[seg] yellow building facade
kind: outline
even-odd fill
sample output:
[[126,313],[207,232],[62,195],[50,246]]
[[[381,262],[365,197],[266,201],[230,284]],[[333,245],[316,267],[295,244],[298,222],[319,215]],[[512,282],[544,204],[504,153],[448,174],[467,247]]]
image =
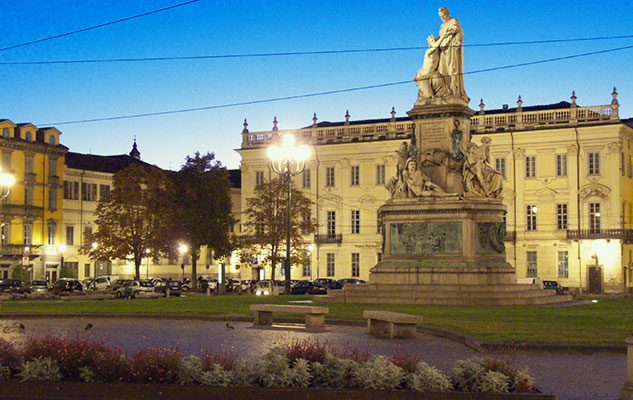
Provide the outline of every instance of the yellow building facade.
[[10,277],[15,267],[22,266],[34,279],[43,279],[56,280],[59,275],[61,264],[61,257],[57,248],[60,242],[63,220],[62,193],[62,184],[64,177],[64,161],[67,150],[59,141],[61,132],[54,128],[39,128],[29,123],[13,123],[9,119],[0,120],[0,147],[2,154],[2,171],[13,173],[16,181],[9,194],[0,204],[1,232],[0,278]]
[[[492,139],[490,163],[504,175],[504,202],[507,208],[506,223],[506,252],[509,262],[516,268],[518,277],[557,281],[565,287],[602,292],[628,292],[633,285],[633,120],[620,120],[617,93],[614,88],[610,104],[586,107],[579,106],[573,94],[570,101],[542,106],[524,107],[520,97],[516,107],[486,111],[482,100],[477,113],[471,119],[471,138],[477,144],[484,135]],[[348,112],[342,122],[318,122],[315,115],[311,126],[297,130],[250,132],[245,124],[239,153],[242,158],[242,210],[259,180],[273,178],[264,150],[279,134],[287,133],[312,146],[313,154],[304,173],[294,177],[294,182],[314,203],[313,214],[319,225],[318,235],[308,238],[313,259],[309,266],[293,266],[293,279],[368,277],[369,271],[381,257],[382,238],[377,210],[389,197],[384,185],[396,172],[396,150],[403,141],[410,142],[413,125],[407,117],[398,117],[392,108],[391,118],[352,122]]]

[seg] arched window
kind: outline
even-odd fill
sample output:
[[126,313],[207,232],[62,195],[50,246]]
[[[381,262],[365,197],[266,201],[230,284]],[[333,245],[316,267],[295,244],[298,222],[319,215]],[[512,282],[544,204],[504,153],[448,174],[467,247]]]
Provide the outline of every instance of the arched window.
[[54,135],[50,135],[49,138],[49,143],[50,145],[54,145],[55,143],[55,137]]
[[3,136],[3,138],[8,139],[9,137],[9,129],[7,128],[3,128],[2,134]]
[[31,142],[31,132],[29,131],[28,130],[25,134],[25,139],[27,142]]

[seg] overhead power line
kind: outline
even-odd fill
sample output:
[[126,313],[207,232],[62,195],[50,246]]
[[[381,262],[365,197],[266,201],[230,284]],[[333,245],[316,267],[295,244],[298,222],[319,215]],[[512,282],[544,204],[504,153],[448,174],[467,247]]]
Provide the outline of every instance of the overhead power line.
[[[38,124],[42,126],[51,125],[65,125],[109,121],[176,114],[226,108],[291,100],[344,93],[402,85],[411,83],[411,80],[400,81],[378,84],[326,91],[295,95],[239,102],[221,104],[181,109],[106,117],[78,120],[63,121],[43,124]],[[480,69],[453,75],[451,76],[464,75],[471,75],[488,72],[522,67],[578,58],[626,50],[633,49],[633,45],[614,48],[551,58],[507,65]]]
[[[402,51],[421,50],[429,48],[425,46],[413,46],[411,47],[402,47],[355,49],[325,50],[313,51],[278,52],[256,53],[228,54],[182,56],[145,57],[125,58],[86,59],[66,60],[42,60],[20,61],[10,61],[0,62],[0,65],[40,65],[63,64],[82,64],[115,63],[151,62],[174,61],[211,60],[222,59],[255,58],[290,56],[321,55],[351,54],[349,53],[369,53]],[[622,35],[618,36],[611,36],[578,38],[558,39],[487,43],[471,44],[464,44],[464,47],[489,47],[519,45],[548,44],[558,43],[579,42],[608,40],[633,38],[633,35]]]
[[37,39],[22,43],[0,48],[0,52],[31,45],[69,36],[88,31],[136,19],[181,7],[198,2],[202,0],[192,0],[185,2],[154,10],[131,16],[107,22],[92,26],[82,28],[72,31]]

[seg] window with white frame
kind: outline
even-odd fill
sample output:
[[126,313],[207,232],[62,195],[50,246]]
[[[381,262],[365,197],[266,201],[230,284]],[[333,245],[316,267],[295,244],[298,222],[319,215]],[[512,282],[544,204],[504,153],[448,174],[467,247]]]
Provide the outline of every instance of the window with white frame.
[[97,201],[97,185],[96,183],[92,183],[82,182],[81,188],[82,192],[81,196],[83,201]]
[[568,227],[568,205],[565,203],[561,203],[556,205],[557,219],[557,229],[560,230],[566,230]]
[[377,164],[376,167],[376,185],[384,185],[385,183],[385,164]]
[[336,234],[336,212],[334,211],[327,211],[327,233],[328,237],[334,237]]
[[568,278],[569,276],[568,252],[569,251],[558,251],[557,253],[558,275],[559,278]]
[[26,245],[31,245],[32,241],[32,237],[33,227],[31,223],[24,223],[23,228],[23,243]]
[[25,173],[33,173],[34,169],[34,158],[33,156],[25,155]]
[[495,169],[502,175],[505,180],[506,178],[506,159],[504,158],[495,158]]
[[527,251],[526,255],[527,263],[527,274],[526,272],[527,277],[537,277],[538,272],[537,259],[537,252],[535,251]]
[[2,156],[2,168],[5,172],[7,171],[11,171],[12,153],[9,151],[3,151]]
[[351,213],[351,234],[359,234],[360,232],[360,210],[352,210]]
[[24,191],[25,205],[30,206],[34,205],[33,204],[33,188],[30,186],[25,186],[24,189]]
[[588,204],[589,210],[589,231],[593,233],[598,233],[601,229],[601,203],[593,202]]
[[64,199],[67,200],[78,200],[79,198],[79,182],[75,181],[64,181]]
[[335,276],[335,254],[333,253],[327,253],[326,256],[326,276],[331,277]]
[[103,185],[103,184],[99,186],[99,196],[100,200],[106,202],[110,200],[110,189],[111,189],[110,185]]
[[537,206],[533,204],[530,204],[526,205],[526,230],[530,231],[534,231],[537,230]]
[[255,174],[255,187],[258,187],[264,183],[264,171],[256,171]]
[[360,275],[360,254],[358,253],[351,253],[351,276],[354,277],[359,277]]
[[56,239],[55,241],[56,235],[56,231],[57,225],[55,221],[49,221],[47,225],[47,244],[50,245],[55,245],[56,243]]
[[66,245],[69,246],[73,246],[74,244],[74,226],[70,225],[66,226]]
[[54,213],[57,209],[57,190],[55,189],[49,189],[48,194],[48,209]]
[[556,160],[556,176],[559,177],[567,176],[567,155],[565,154],[556,154],[555,158]]
[[525,174],[526,178],[536,177],[536,156],[526,156],[525,159]]
[[304,264],[303,263],[302,272],[302,276],[305,277],[310,277],[311,275],[311,263],[309,257],[308,258]]
[[326,187],[334,187],[335,185],[335,167],[331,166],[333,167],[326,167]]
[[311,186],[311,172],[309,168],[305,168],[302,174],[302,187],[305,188],[310,188]]
[[588,153],[588,174],[591,175],[599,175],[600,173],[600,153],[598,152],[592,152]]
[[350,185],[353,186],[359,186],[360,176],[360,170],[358,165],[353,165],[355,166],[351,166],[350,173],[351,171],[350,181]]
[[301,231],[302,235],[307,235],[308,233],[308,228],[310,224],[310,213],[308,212],[306,212],[302,214]]
[[9,130],[8,128],[3,128],[2,135],[4,139],[8,139],[10,135]]

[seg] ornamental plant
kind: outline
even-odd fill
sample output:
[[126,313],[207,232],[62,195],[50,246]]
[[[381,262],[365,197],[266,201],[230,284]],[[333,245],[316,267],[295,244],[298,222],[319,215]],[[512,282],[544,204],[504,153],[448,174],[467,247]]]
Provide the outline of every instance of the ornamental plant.
[[49,357],[36,357],[28,361],[23,362],[20,368],[20,377],[22,382],[31,380],[44,381],[58,381],[62,379],[59,367],[53,359]]
[[133,355],[130,361],[130,380],[139,383],[177,383],[178,379],[178,373],[182,360],[182,356],[177,350],[166,348],[144,348]]
[[20,353],[16,347],[11,343],[4,339],[0,338],[0,366],[6,367],[11,371],[17,370],[21,362],[21,357]]

